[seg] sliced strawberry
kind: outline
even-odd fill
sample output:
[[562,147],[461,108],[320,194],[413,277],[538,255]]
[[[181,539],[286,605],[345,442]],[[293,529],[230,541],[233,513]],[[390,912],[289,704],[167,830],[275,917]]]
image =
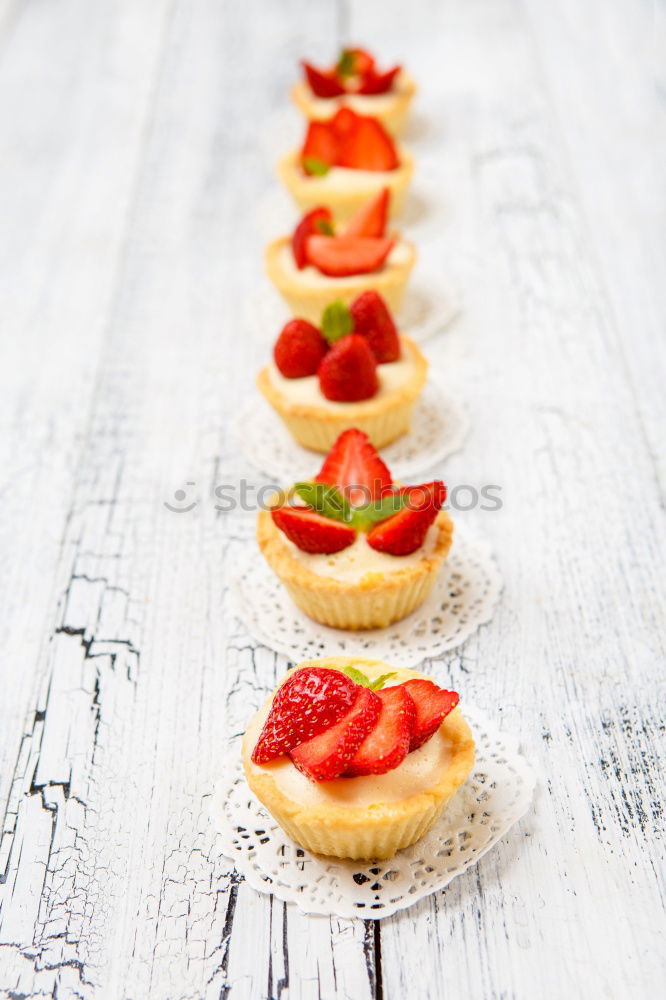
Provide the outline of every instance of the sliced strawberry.
[[413,700],[416,708],[416,715],[409,748],[410,752],[417,749],[431,737],[437,730],[446,716],[456,707],[459,701],[459,694],[440,688],[431,681],[423,679],[413,679],[400,686],[406,689]]
[[338,143],[338,152],[341,143],[345,141],[355,127],[359,117],[350,107],[342,106],[327,123]]
[[308,84],[315,96],[322,98],[330,98],[339,96],[345,93],[345,89],[333,73],[320,71],[304,60],[302,63],[304,69]]
[[430,509],[440,510],[446,501],[447,491],[446,487],[442,481],[433,481],[428,483],[422,484],[403,486],[398,489],[399,495],[408,497],[410,508],[419,510]]
[[378,721],[360,746],[344,773],[349,776],[356,776],[385,773],[397,767],[409,752],[412,732],[416,717],[416,707],[411,697],[403,686],[395,686],[378,691],[382,706]]
[[393,141],[380,122],[373,118],[358,116],[354,126],[339,149],[336,162],[339,166],[372,171],[390,171],[399,167],[399,161]]
[[401,493],[408,496],[408,502],[399,512],[375,526],[367,535],[367,542],[375,550],[398,556],[407,555],[415,551],[423,544],[426,535],[446,497],[446,491],[443,483],[439,481],[431,484],[403,489]]
[[305,141],[300,154],[301,164],[306,173],[309,173],[307,161],[314,160],[329,166],[336,164],[339,159],[338,138],[328,122],[318,121],[313,121],[308,124]]
[[305,552],[329,554],[343,550],[353,543],[356,533],[354,529],[345,524],[325,517],[308,508],[300,507],[283,506],[270,511],[275,524],[298,548]]
[[341,235],[347,237],[382,237],[385,231],[388,214],[390,195],[390,189],[385,187],[359,209],[345,227]]
[[383,73],[379,73],[372,69],[363,74],[358,91],[359,94],[370,95],[376,95],[388,92],[392,87],[397,75],[402,67],[398,65],[393,68]]
[[315,481],[338,487],[347,495],[352,504],[368,503],[381,497],[391,487],[391,476],[389,470],[370,441],[367,434],[355,428],[343,432],[338,438],[331,449]]
[[394,245],[394,240],[383,238],[351,237],[328,237],[311,235],[306,240],[306,258],[325,275],[333,277],[349,276],[374,272],[381,268]]
[[292,749],[290,755],[295,767],[313,781],[325,781],[334,779],[343,773],[363,741],[375,724],[379,715],[381,702],[377,694],[364,687],[358,686],[356,699],[351,709],[335,724],[324,732]]
[[323,228],[332,228],[333,222],[331,210],[323,206],[315,208],[304,216],[296,227],[292,239],[292,249],[296,265],[299,269],[303,269],[309,262],[306,250],[307,239],[314,234],[321,234]]
[[340,402],[354,402],[370,398],[375,395],[379,387],[376,360],[365,338],[350,333],[336,341],[331,347],[320,363],[318,371],[320,389],[327,399]]
[[396,361],[400,358],[401,350],[399,335],[389,310],[381,296],[375,290],[369,290],[364,292],[354,300],[350,307],[350,311],[354,322],[354,332],[363,335],[367,340],[373,352],[378,363],[388,363]]
[[328,344],[317,327],[303,319],[295,318],[285,324],[275,344],[273,352],[275,363],[281,374],[287,378],[300,378],[316,374],[318,367],[328,348]]
[[324,731],[334,724],[352,708],[357,696],[357,685],[340,671],[318,667],[304,667],[294,673],[276,692],[267,718],[252,755],[252,760],[258,764],[263,764],[289,752],[292,748]]

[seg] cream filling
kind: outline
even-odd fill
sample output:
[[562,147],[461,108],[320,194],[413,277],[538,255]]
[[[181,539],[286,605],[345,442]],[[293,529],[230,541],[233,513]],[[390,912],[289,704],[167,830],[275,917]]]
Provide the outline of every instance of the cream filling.
[[322,197],[326,196],[325,188],[330,188],[338,192],[347,190],[353,192],[367,192],[368,196],[374,194],[378,188],[388,185],[400,166],[399,162],[398,167],[388,171],[374,171],[338,166],[332,166],[324,176],[303,174],[307,180],[315,182],[320,186]]
[[[326,782],[312,782],[296,769],[290,758],[286,756],[260,767],[249,761],[249,767],[259,773],[270,773],[279,791],[289,799],[303,806],[335,805],[360,808],[385,803],[394,803],[429,790],[437,784],[452,759],[452,745],[440,729],[432,738],[416,751],[409,753],[398,767],[382,775],[374,775],[352,778],[339,778]],[[253,716],[247,728],[248,746],[254,748],[270,708],[267,704]]]
[[[320,390],[318,375],[295,378],[285,378],[272,360],[267,367],[269,380],[273,388],[284,396],[289,403],[322,407],[331,412],[343,412],[352,406],[358,406],[360,403],[340,402],[328,400]],[[413,349],[403,341],[401,358],[395,362],[379,364],[377,370],[379,389],[370,399],[375,400],[381,399],[407,384],[413,374],[415,365]]]
[[[338,283],[344,284],[356,276],[334,277],[325,275],[312,265],[308,265],[302,269],[298,269],[294,260],[290,239],[279,251],[278,262],[284,273],[309,287],[328,286]],[[381,269],[381,273],[393,268],[406,266],[411,259],[412,253],[410,245],[400,240],[394,245]],[[372,274],[368,274],[368,279],[372,280]]]
[[331,554],[309,553],[301,550],[283,535],[283,537],[291,555],[308,570],[318,576],[327,577],[350,583],[358,583],[370,575],[374,580],[377,575],[383,576],[401,571],[417,565],[425,558],[433,555],[439,536],[439,527],[435,522],[428,530],[423,544],[414,552],[408,555],[396,556],[375,550],[367,544],[365,533],[359,532],[351,545],[341,551]]
[[377,116],[392,110],[396,97],[405,93],[408,89],[408,80],[405,74],[401,71],[394,81],[392,89],[385,94],[373,95],[347,94],[332,98],[322,98],[315,96],[305,80],[303,84],[312,114],[319,118],[326,118],[333,115],[340,107],[346,106],[362,116]]

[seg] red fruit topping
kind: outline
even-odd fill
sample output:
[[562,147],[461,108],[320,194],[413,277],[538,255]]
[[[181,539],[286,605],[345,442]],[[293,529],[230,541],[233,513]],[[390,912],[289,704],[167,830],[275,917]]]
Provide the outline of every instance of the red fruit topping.
[[328,344],[320,332],[314,325],[303,319],[297,318],[288,322],[283,328],[275,344],[273,353],[276,366],[285,378],[300,378],[316,374],[318,367],[328,348]]
[[390,197],[390,188],[383,188],[378,194],[360,208],[348,223],[341,235],[347,237],[351,236],[376,237],[382,237],[385,231]]
[[354,323],[354,332],[363,335],[367,340],[373,352],[378,363],[387,363],[397,361],[400,357],[401,349],[399,336],[391,315],[384,301],[376,291],[368,290],[360,295],[350,306],[350,310]]
[[338,149],[338,138],[328,122],[312,121],[308,126],[305,141],[301,153],[301,163],[305,172],[309,173],[307,161],[311,159],[332,167],[337,161],[339,156]]
[[381,497],[391,485],[391,475],[387,467],[365,433],[357,429],[349,429],[340,435],[329,452],[315,481],[340,488],[348,497],[351,503],[368,503]]
[[399,65],[383,73],[378,73],[372,69],[365,73],[358,89],[358,93],[366,95],[375,95],[385,93],[392,88],[395,78],[402,68]]
[[298,548],[305,552],[331,554],[342,550],[352,544],[356,534],[355,530],[347,525],[323,516],[308,508],[300,507],[283,506],[270,511],[275,524]]
[[336,341],[331,347],[319,365],[318,373],[320,388],[324,396],[331,401],[348,402],[359,401],[370,398],[378,392],[379,384],[376,369],[376,360],[365,338],[350,333]]
[[320,71],[304,60],[302,64],[304,69],[309,87],[316,96],[322,98],[330,98],[345,94],[345,89],[333,73]]
[[305,215],[296,227],[292,239],[292,249],[296,265],[300,269],[304,268],[309,262],[306,250],[307,239],[314,234],[320,234],[323,228],[329,227],[332,231],[332,214],[329,208],[321,206],[314,209]]
[[395,686],[376,692],[382,703],[380,715],[376,724],[360,746],[345,772],[346,776],[356,776],[385,773],[397,767],[409,752],[412,732],[416,718],[416,707],[411,697],[403,686]]
[[393,141],[382,125],[376,119],[357,116],[357,119],[346,140],[341,145],[336,162],[339,166],[372,171],[390,171],[398,168],[399,162]]
[[328,125],[335,136],[339,143],[343,142],[351,133],[357,122],[359,117],[353,110],[343,105],[329,121]]
[[406,690],[413,700],[416,708],[416,715],[409,748],[410,752],[417,749],[431,737],[437,730],[446,716],[456,707],[459,701],[459,695],[455,692],[442,689],[429,680],[416,679],[405,682],[402,686]]
[[293,674],[276,692],[267,718],[252,755],[252,760],[258,764],[266,763],[289,752],[292,748],[324,731],[334,724],[352,708],[357,696],[357,685],[339,671],[318,667],[304,667]]
[[382,267],[395,242],[385,238],[312,236],[307,237],[306,246],[306,253],[308,261],[316,266],[323,274],[334,277],[341,277],[374,272]]
[[343,106],[329,121],[313,121],[309,123],[300,156],[301,164],[306,173],[326,173],[326,167],[338,166],[375,171],[393,170],[400,164],[392,138],[375,118],[359,116],[349,108]]
[[330,728],[291,750],[290,755],[295,767],[313,781],[324,781],[331,780],[343,774],[361,744],[376,722],[380,712],[381,702],[377,694],[364,687],[358,686],[356,699],[350,711]]
[[432,483],[414,487],[408,487],[398,491],[403,495],[408,495],[408,503],[396,514],[381,522],[368,533],[367,542],[375,550],[398,556],[410,554],[422,545],[429,527],[434,521],[446,498],[446,490],[441,480]]
[[442,481],[433,481],[428,483],[400,487],[398,491],[401,496],[407,496],[409,499],[409,507],[420,510],[427,509],[434,509],[439,510],[445,504],[447,493],[446,487]]

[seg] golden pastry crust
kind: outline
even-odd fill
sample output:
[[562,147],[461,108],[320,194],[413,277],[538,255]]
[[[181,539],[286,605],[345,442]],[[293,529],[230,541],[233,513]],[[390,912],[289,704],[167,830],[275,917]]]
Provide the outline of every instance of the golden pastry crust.
[[330,277],[317,273],[317,280],[309,283],[296,268],[293,273],[284,266],[283,259],[285,248],[290,252],[291,237],[281,237],[269,243],[265,252],[265,266],[268,277],[280,293],[295,316],[299,316],[319,325],[323,311],[333,301],[340,300],[349,305],[361,292],[373,288],[383,297],[390,311],[395,314],[401,305],[408,279],[416,259],[416,249],[412,243],[402,240],[398,244],[403,251],[402,258],[397,262],[389,260],[383,267],[375,272],[345,277]]
[[379,102],[370,95],[358,95],[348,94],[335,98],[317,98],[304,80],[299,81],[291,90],[292,100],[305,117],[309,120],[326,120],[334,115],[343,106],[349,107],[357,113],[377,118],[394,137],[403,131],[408,115],[411,103],[417,90],[416,82],[411,76],[403,71],[398,78],[398,85],[388,95],[376,95],[383,99]]
[[[396,851],[417,841],[433,826],[452,797],[469,776],[474,763],[474,742],[471,731],[460,710],[457,708],[444,719],[440,730],[452,747],[451,758],[437,781],[426,790],[396,802],[378,802],[368,806],[353,807],[328,804],[305,806],[290,799],[281,792],[272,776],[270,766],[257,766],[250,760],[255,741],[246,733],[243,739],[242,754],[246,778],[251,789],[290,837],[302,846],[315,853],[355,859],[385,859],[394,856]],[[390,670],[397,675],[391,682],[399,683],[414,678],[430,679],[426,675],[402,668],[395,668],[382,662],[354,657],[332,657],[300,664],[294,670],[310,665],[342,670],[347,666],[355,666],[372,679]]]
[[405,383],[386,393],[360,402],[330,405],[323,395],[319,404],[311,405],[292,401],[286,391],[276,388],[271,380],[268,368],[262,369],[257,378],[258,388],[281,418],[294,438],[303,446],[322,453],[328,452],[341,432],[354,427],[367,433],[375,448],[382,448],[409,430],[414,406],[423,389],[427,376],[428,362],[417,346],[409,337],[401,336],[403,352],[408,352],[413,362],[413,372]]
[[[300,152],[296,150],[287,153],[277,162],[277,171],[279,178],[303,213],[321,205],[329,206],[338,222],[345,222],[372,197],[385,187],[390,188],[389,216],[395,219],[402,210],[407,190],[414,168],[414,159],[404,147],[398,147],[399,165],[396,169],[388,171],[369,171],[333,167],[325,176],[313,176],[305,174],[299,163]],[[344,185],[339,182],[342,170],[347,181]]]
[[430,555],[424,555],[418,563],[411,563],[401,570],[389,573],[368,573],[360,581],[345,581],[312,573],[292,552],[285,536],[275,525],[269,510],[260,510],[257,521],[257,540],[262,553],[297,605],[304,613],[319,623],[332,627],[355,630],[384,627],[405,617],[422,604],[431,591],[442,565],[452,546],[454,523],[445,511],[440,511],[435,521],[439,531],[434,549]]

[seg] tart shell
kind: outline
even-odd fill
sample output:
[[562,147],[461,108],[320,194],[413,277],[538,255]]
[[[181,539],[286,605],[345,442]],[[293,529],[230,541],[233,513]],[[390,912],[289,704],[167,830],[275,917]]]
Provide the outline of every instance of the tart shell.
[[287,395],[273,384],[267,367],[261,370],[257,379],[258,388],[281,418],[289,431],[299,444],[316,452],[327,453],[341,432],[354,427],[367,433],[375,448],[382,448],[409,431],[414,407],[426,381],[428,362],[411,338],[401,336],[402,350],[409,351],[414,363],[412,375],[404,384],[389,392],[360,402],[330,405],[323,395],[319,405],[311,405],[292,402]]
[[[313,853],[350,859],[387,859],[394,856],[397,851],[416,842],[431,829],[455,793],[467,779],[474,764],[474,740],[470,729],[458,706],[444,720],[439,730],[451,744],[451,759],[436,782],[426,790],[396,802],[378,802],[368,806],[354,807],[324,804],[315,806],[303,806],[284,795],[273,778],[270,766],[257,766],[251,761],[252,741],[247,732],[243,740],[242,752],[245,774],[250,788],[279,824],[294,841]],[[331,657],[298,665],[295,669],[313,665],[342,670],[347,666],[355,666],[372,679],[388,671],[394,672],[396,682],[427,676],[414,671],[392,667],[381,662],[351,657]]]
[[445,511],[440,511],[435,521],[439,531],[433,552],[416,563],[391,573],[368,572],[360,581],[344,581],[313,573],[293,554],[288,541],[274,523],[269,510],[260,510],[257,522],[257,540],[262,553],[273,570],[284,585],[296,605],[309,617],[321,624],[341,629],[360,630],[385,627],[404,618],[422,604],[430,593],[443,563],[452,546],[454,523]]
[[290,237],[282,237],[269,243],[265,252],[265,263],[267,275],[284,299],[294,315],[319,325],[323,311],[333,301],[340,300],[349,305],[361,292],[373,288],[383,297],[390,311],[395,314],[401,305],[409,276],[416,260],[416,251],[414,245],[406,241],[401,241],[401,246],[406,248],[405,259],[397,263],[389,261],[379,271],[345,277],[330,277],[322,275],[316,283],[309,283],[302,278],[298,269],[292,274],[285,268],[282,259],[284,248],[290,249]]
[[[338,222],[345,222],[372,197],[385,187],[390,188],[389,216],[394,219],[402,211],[407,190],[414,168],[414,158],[401,146],[398,151],[399,165],[396,169],[388,171],[356,171],[350,168],[335,168],[323,176],[306,175],[299,164],[299,151],[295,150],[286,154],[278,160],[277,171],[279,178],[303,213],[321,205],[329,206]],[[336,169],[344,169],[349,178],[349,184],[341,185]]]
[[373,117],[380,121],[392,136],[398,136],[404,129],[411,103],[416,92],[416,83],[412,77],[403,72],[399,77],[399,86],[388,95],[378,95],[383,98],[380,104],[372,95],[358,95],[350,94],[328,99],[317,98],[312,92],[305,81],[301,80],[292,88],[291,95],[293,102],[308,120],[328,120],[343,106],[349,107],[358,114]]

